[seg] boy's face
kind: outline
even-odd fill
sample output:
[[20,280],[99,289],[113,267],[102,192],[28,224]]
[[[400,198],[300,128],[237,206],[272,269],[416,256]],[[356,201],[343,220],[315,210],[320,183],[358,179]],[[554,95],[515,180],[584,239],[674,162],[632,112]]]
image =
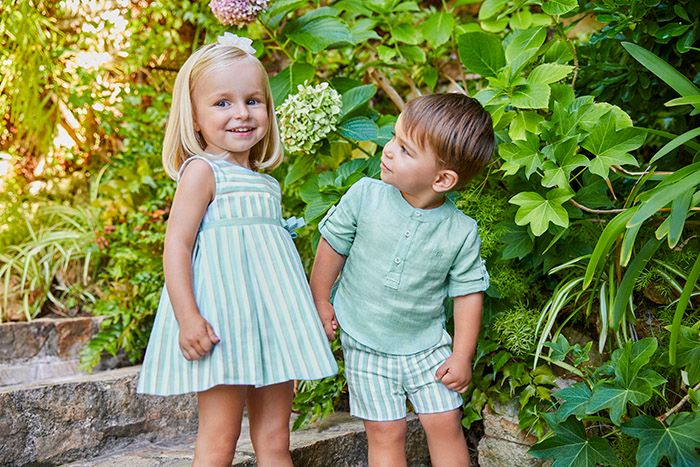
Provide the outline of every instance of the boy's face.
[[396,123],[394,136],[384,147],[381,160],[381,179],[386,183],[395,187],[405,194],[416,196],[423,196],[436,191],[434,185],[441,170],[438,164],[437,157],[431,149],[427,147],[423,148],[415,141],[411,139],[404,133],[400,116]]

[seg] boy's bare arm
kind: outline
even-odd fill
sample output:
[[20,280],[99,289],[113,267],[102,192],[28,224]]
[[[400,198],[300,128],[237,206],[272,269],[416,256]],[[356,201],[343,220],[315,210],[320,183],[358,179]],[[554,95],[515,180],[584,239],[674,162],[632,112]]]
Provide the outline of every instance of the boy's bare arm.
[[335,318],[335,312],[330,300],[331,289],[333,285],[344,265],[346,257],[336,252],[322,236],[318,246],[312,270],[310,281],[311,292],[325,332],[329,339],[332,340],[337,329],[337,322]]
[[453,353],[438,369],[435,377],[449,388],[460,393],[466,391],[472,377],[472,360],[476,350],[476,346],[480,328],[483,299],[483,293],[476,293],[454,298],[454,315],[455,333],[453,343]]

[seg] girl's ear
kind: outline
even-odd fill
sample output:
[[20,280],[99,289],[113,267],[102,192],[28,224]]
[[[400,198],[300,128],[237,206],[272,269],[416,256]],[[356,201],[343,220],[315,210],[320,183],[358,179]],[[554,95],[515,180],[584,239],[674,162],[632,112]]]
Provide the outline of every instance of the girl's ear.
[[433,190],[439,193],[447,192],[454,188],[457,184],[459,179],[458,175],[455,171],[448,169],[444,169],[438,171],[433,182]]

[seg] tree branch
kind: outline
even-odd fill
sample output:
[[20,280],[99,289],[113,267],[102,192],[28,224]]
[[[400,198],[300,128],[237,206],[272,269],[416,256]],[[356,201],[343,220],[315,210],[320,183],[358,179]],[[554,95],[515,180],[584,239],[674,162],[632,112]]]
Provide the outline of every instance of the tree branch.
[[383,90],[398,109],[399,111],[403,111],[405,105],[404,101],[398,93],[391,85],[389,81],[383,73],[373,68],[368,69],[368,73],[371,79]]
[[[689,391],[676,405],[664,414],[656,418],[661,422],[664,422],[668,417],[679,410],[682,406],[690,397]],[[692,388],[696,391],[700,389],[700,382]]]

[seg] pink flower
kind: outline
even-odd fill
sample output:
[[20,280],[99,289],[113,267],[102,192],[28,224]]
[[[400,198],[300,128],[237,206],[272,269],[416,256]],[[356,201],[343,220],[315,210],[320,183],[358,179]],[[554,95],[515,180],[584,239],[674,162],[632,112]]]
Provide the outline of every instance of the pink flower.
[[268,7],[268,0],[211,0],[209,4],[211,10],[215,17],[224,25],[234,25],[240,27],[255,21],[259,13]]

